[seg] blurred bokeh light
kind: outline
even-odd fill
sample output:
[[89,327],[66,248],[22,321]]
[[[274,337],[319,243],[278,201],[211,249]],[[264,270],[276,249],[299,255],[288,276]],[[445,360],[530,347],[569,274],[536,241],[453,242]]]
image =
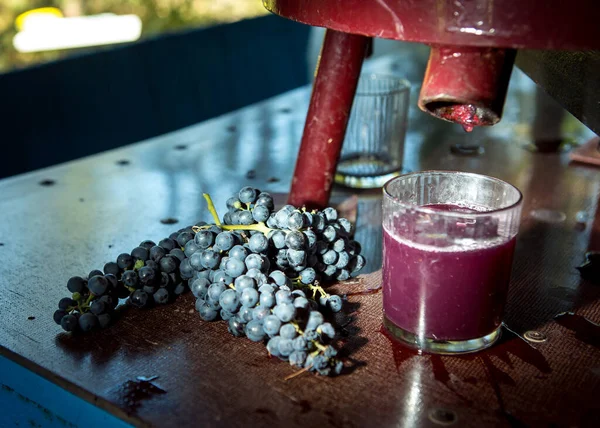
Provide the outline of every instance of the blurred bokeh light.
[[[267,13],[260,0],[70,0],[2,0],[0,4],[0,73],[56,59],[77,53],[109,48],[113,44],[137,40],[136,33],[139,29],[135,24],[138,16],[141,21],[141,38],[187,29],[197,28],[232,22],[265,14]],[[89,17],[84,22],[101,22],[96,15],[111,14],[106,16],[125,23],[125,28],[121,35],[102,34],[102,24],[97,25],[98,31],[76,34],[80,20],[72,19],[60,21],[61,17],[68,18]],[[32,27],[38,33],[29,33],[18,27],[32,17],[37,18],[41,17],[53,19],[49,24],[64,29],[62,36],[41,43],[43,28],[39,21],[28,20],[36,24]],[[27,12],[40,8],[54,8],[58,13],[45,9],[46,16],[39,13],[27,14]],[[129,20],[118,20],[124,15],[129,16]],[[71,34],[74,40],[69,44]]]

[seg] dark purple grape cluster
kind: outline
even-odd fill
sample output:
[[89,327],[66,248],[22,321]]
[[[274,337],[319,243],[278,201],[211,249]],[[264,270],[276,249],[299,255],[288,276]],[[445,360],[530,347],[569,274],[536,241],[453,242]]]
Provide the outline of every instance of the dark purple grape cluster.
[[144,241],[130,252],[120,254],[115,260],[105,264],[103,270],[93,270],[86,277],[76,276],[68,279],[67,288],[73,294],[60,300],[58,309],[54,314],[54,321],[67,331],[88,331],[109,326],[113,320],[116,307],[123,302],[135,307],[142,308],[169,303],[186,290],[188,281],[193,275],[186,252],[190,253],[195,233],[191,226],[175,232],[158,243],[148,240]]
[[182,229],[159,242],[145,241],[130,252],[119,255],[116,261],[105,264],[104,271],[93,271],[86,278],[72,277],[67,285],[73,296],[61,300],[53,318],[67,331],[87,331],[110,324],[112,314],[120,299],[126,298],[130,305],[141,308],[170,302],[189,287],[196,298],[196,308],[203,321],[225,320],[229,331],[235,337],[245,336],[252,341],[265,343],[269,353],[301,369],[325,375],[339,374],[344,366],[336,357],[337,351],[333,345],[336,338],[335,328],[327,319],[328,314],[341,311],[343,302],[340,296],[328,293],[323,286],[327,281],[348,279],[366,264],[357,241],[352,239],[352,225],[333,208],[309,211],[288,205],[276,211],[271,195],[251,187],[244,187],[227,201],[228,211],[221,222],[209,195],[204,195],[215,224],[198,223],[194,226]]

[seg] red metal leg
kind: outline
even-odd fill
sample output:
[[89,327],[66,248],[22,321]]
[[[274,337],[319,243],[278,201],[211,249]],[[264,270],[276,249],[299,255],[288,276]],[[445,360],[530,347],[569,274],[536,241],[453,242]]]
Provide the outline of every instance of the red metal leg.
[[360,72],[370,38],[358,35],[349,34],[328,29],[325,36],[316,78],[314,84],[300,149],[295,169],[288,201],[291,205],[313,208],[324,208],[328,203],[335,173]]

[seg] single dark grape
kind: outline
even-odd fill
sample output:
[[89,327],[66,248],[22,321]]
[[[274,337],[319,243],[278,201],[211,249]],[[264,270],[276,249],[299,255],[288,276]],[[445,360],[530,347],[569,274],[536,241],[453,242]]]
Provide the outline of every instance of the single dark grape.
[[59,325],[61,325],[62,318],[68,314],[65,310],[59,309],[54,312],[53,317],[54,321]]
[[269,241],[267,237],[262,233],[256,233],[250,237],[248,244],[248,248],[255,253],[262,253],[266,252],[269,247]]
[[294,317],[296,313],[296,309],[291,302],[290,304],[285,302],[278,304],[274,307],[273,312],[282,322],[291,322]]
[[160,288],[155,292],[153,293],[153,297],[154,301],[158,304],[164,304],[168,303],[170,295],[168,290],[165,288]]
[[119,257],[117,257],[117,265],[122,269],[131,269],[133,266],[133,257],[131,257],[131,254],[123,253],[124,254],[119,254]]
[[304,224],[305,218],[302,212],[297,210],[291,213],[288,217],[287,222],[287,227],[291,230],[297,230],[301,229],[306,225]]
[[295,328],[292,324],[286,323],[288,324],[283,324],[280,329],[279,334],[282,338],[287,339],[293,339],[297,336],[297,332]]
[[90,305],[90,312],[95,315],[101,315],[101,314],[106,312],[108,308],[105,302],[99,299],[92,301]]
[[132,294],[129,299],[130,303],[134,306],[140,308],[146,307],[149,301],[149,294],[142,290],[137,290],[132,293]]
[[150,240],[144,240],[146,241],[142,241],[139,246],[140,247],[147,248],[145,249],[149,250],[153,247],[156,246],[156,243]]
[[268,342],[266,346],[269,353],[271,355],[275,357],[280,357],[279,348],[279,342],[282,340],[280,336],[273,336]]
[[321,232],[325,229],[326,225],[326,221],[324,215],[321,213],[312,216],[312,228],[317,232]]
[[264,332],[262,323],[257,320],[250,320],[246,326],[246,335],[250,340],[255,342],[259,342],[263,340],[265,336],[265,332]]
[[258,190],[253,188],[249,186],[246,186],[241,189],[238,194],[238,199],[239,197],[240,202],[248,204],[253,203],[255,202],[257,198],[259,193]]
[[68,280],[67,285],[68,290],[72,293],[78,292],[79,293],[83,292],[85,287],[86,287],[86,282],[82,277],[78,276],[74,276]]
[[165,256],[167,254],[167,250],[160,246],[154,246],[149,249],[149,258],[155,262],[159,262],[161,258]]
[[156,279],[156,274],[155,270],[147,266],[143,266],[145,267],[140,268],[138,272],[139,280],[142,285],[149,285],[154,283]]
[[306,268],[300,272],[300,279],[303,284],[312,284],[316,279],[316,272],[314,268],[310,267]]
[[217,310],[213,309],[207,302],[203,303],[198,310],[200,317],[205,321],[212,321],[216,319],[218,315],[218,314]]
[[87,332],[92,330],[95,328],[99,327],[99,322],[97,316],[92,313],[87,312],[81,315],[78,320],[79,326],[83,332]]
[[223,270],[217,270],[214,275],[213,278],[213,282],[222,282],[226,284],[230,284],[234,282],[234,278],[230,276]]
[[75,331],[78,327],[79,324],[76,316],[72,314],[68,314],[63,317],[60,323],[62,328],[66,331],[70,332]]
[[294,231],[287,234],[285,240],[287,247],[294,250],[303,250],[306,245],[306,241],[305,236],[302,232]]
[[288,339],[286,339],[282,337],[280,341],[279,340],[278,348],[280,356],[285,358],[290,356],[289,355],[294,351],[292,340]]
[[340,251],[342,252],[338,252],[338,259],[336,263],[335,264],[336,268],[340,269],[345,268],[348,264],[350,260],[350,258],[349,254],[345,251]]
[[246,288],[241,292],[240,302],[242,306],[254,308],[259,301],[259,293],[256,289],[252,288]]
[[235,236],[232,232],[226,231],[218,234],[215,239],[215,244],[220,250],[225,251],[229,250],[236,244],[236,240]]
[[286,235],[283,231],[279,230],[275,230],[277,231],[272,232],[269,234],[269,238],[272,244],[275,248],[280,249],[285,248],[286,244]]
[[322,324],[317,328],[318,333],[320,331],[321,335],[323,335],[331,339],[335,339],[335,330],[331,324],[331,323],[327,322]]
[[249,225],[254,224],[254,219],[251,212],[249,211],[243,211],[239,213],[239,223],[242,225]]
[[[185,253],[179,248],[175,248],[168,253],[178,258],[180,262],[184,260],[186,257],[185,258]],[[162,262],[162,259],[161,260]]]
[[122,273],[121,279],[125,286],[130,287],[136,288],[138,284],[138,275],[136,271],[131,270],[127,270]]
[[137,247],[132,250],[131,255],[135,261],[140,260],[144,262],[149,259],[149,250],[143,247]]
[[101,271],[96,269],[94,270],[92,270],[88,275],[88,279],[94,276],[99,275],[103,275],[105,274]]
[[290,265],[294,267],[301,266],[303,265],[306,259],[306,252],[301,250],[298,250],[288,249],[287,254],[287,259]]
[[108,280],[102,275],[95,275],[89,279],[88,283],[88,287],[91,292],[97,296],[102,296],[107,290],[109,286]]
[[180,247],[185,247],[186,243],[191,240],[195,238],[194,233],[185,231],[179,234],[177,238],[177,242]]
[[339,281],[344,281],[349,279],[350,277],[350,272],[346,269],[339,269],[337,272],[336,279]]
[[278,225],[276,220],[275,213],[271,213],[266,221],[266,224],[269,228],[274,229],[278,228]]
[[312,248],[316,245],[317,241],[317,237],[314,231],[310,230],[305,230],[303,232],[308,248]]
[[331,207],[327,207],[329,208],[326,208],[322,211],[325,217],[328,222],[332,222],[338,219],[338,215],[337,211],[333,208]]
[[330,243],[335,241],[337,237],[337,232],[336,230],[333,226],[329,225],[322,231],[323,238],[326,242],[330,242]]
[[120,272],[120,269],[116,262],[109,262],[105,264],[103,270],[105,275],[106,274],[111,274],[117,276],[118,276]]
[[242,275],[246,272],[247,268],[244,262],[236,258],[229,258],[225,265],[225,273],[231,277],[236,278]]
[[211,250],[204,250],[202,253],[202,266],[203,266],[208,269],[212,269],[218,266],[221,258],[221,256],[218,252]]
[[331,277],[335,275],[337,271],[337,269],[335,265],[327,265],[323,273],[326,277]]
[[174,248],[176,248],[178,244],[177,243],[177,238],[180,232],[182,231],[177,231],[179,232],[174,232],[169,235],[169,239],[171,239],[174,243]]
[[333,312],[337,312],[341,311],[343,302],[342,301],[341,297],[337,295],[331,295],[329,299],[328,300],[327,305],[331,310]]
[[208,279],[202,278],[197,278],[190,284],[190,288],[194,296],[198,298],[205,298],[207,294],[210,283]]
[[266,192],[263,192],[259,194],[258,198],[255,203],[256,206],[265,206],[268,210],[272,211],[274,208],[274,202],[273,198],[270,194]]
[[171,273],[176,271],[180,263],[180,259],[176,256],[171,254],[168,254],[160,260],[160,263],[159,263],[161,271],[168,273]]
[[336,251],[332,250],[328,250],[327,252],[322,255],[322,262],[328,265],[332,265],[336,263],[338,259],[338,254]]
[[324,322],[324,318],[322,314],[320,312],[316,311],[310,311],[305,329],[305,331],[308,330],[315,330]]
[[352,233],[352,224],[348,219],[344,218],[339,218],[337,222],[345,232],[349,235]]
[[259,301],[261,306],[269,308],[271,308],[275,306],[275,297],[274,293],[270,292],[261,292],[260,295],[260,299]]
[[238,317],[242,322],[247,323],[253,320],[252,314],[253,310],[252,308],[246,307],[241,307],[238,313]]
[[241,245],[237,245],[233,247],[232,247],[230,251],[229,252],[229,257],[231,258],[235,258],[239,260],[244,261],[248,254],[248,250],[242,246]]
[[208,294],[207,292],[208,297],[214,301],[219,301],[220,295],[227,289],[228,289],[226,284],[222,283],[213,283],[209,286],[208,290]]
[[[222,308],[227,311],[233,313],[237,312],[240,305],[240,299],[235,290],[231,289],[226,289],[220,294],[219,298],[219,302]],[[247,290],[253,290],[252,288]]]
[[252,211],[252,215],[253,219],[257,222],[265,222],[269,219],[270,213],[270,211],[268,207],[264,205],[256,205]]
[[185,258],[181,263],[179,267],[179,271],[181,275],[182,279],[186,280],[191,279],[194,275],[195,271],[193,267],[191,266],[189,258]]
[[245,325],[236,315],[228,320],[228,331],[235,337],[242,337],[245,333]]
[[337,252],[341,252],[345,250],[346,248],[346,239],[344,238],[337,238],[333,243],[333,244],[332,248]]
[[263,321],[267,316],[271,314],[271,312],[269,308],[263,307],[259,305],[259,306],[254,307],[252,311],[252,315],[253,319],[261,321]]
[[166,239],[161,240],[158,245],[167,251],[167,252],[173,249],[174,248],[176,248],[176,244],[177,245],[175,241],[169,238],[164,238]]

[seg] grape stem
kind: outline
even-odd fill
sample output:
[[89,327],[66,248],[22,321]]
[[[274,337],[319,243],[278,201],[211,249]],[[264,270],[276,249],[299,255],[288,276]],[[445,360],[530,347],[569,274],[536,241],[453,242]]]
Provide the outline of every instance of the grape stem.
[[285,377],[284,380],[287,381],[301,374],[309,371],[312,367],[312,365],[309,366],[304,368],[303,368]]
[[214,220],[216,225],[220,227],[221,223],[218,215],[213,202],[212,199],[209,194],[205,193],[203,193],[203,197],[204,197],[207,203],[209,212],[210,212]]

